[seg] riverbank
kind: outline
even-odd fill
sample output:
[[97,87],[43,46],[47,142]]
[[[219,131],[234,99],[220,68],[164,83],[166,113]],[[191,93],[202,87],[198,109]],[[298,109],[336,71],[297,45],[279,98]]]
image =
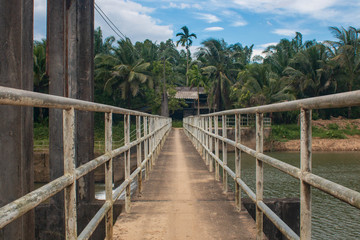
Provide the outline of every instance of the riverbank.
[[[340,117],[338,118],[333,118],[329,120],[314,120],[312,123],[313,128],[312,151],[326,151],[330,152],[335,151],[360,151],[360,137],[359,133],[360,125],[360,119],[345,119]],[[269,146],[269,150],[274,151],[300,151],[300,139],[287,139],[285,135],[284,141],[279,141],[273,140],[270,142],[268,142]],[[324,137],[318,137],[320,131],[325,133]]]

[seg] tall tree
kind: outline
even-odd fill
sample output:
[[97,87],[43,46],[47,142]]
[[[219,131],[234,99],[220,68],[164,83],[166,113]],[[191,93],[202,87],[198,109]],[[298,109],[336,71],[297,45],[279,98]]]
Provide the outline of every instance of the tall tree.
[[207,85],[207,78],[201,72],[201,70],[198,65],[192,65],[192,66],[188,73],[190,81],[191,87],[197,86],[198,100],[197,114],[200,115],[200,90],[199,92],[200,87],[206,87]]
[[232,54],[227,44],[224,40],[217,40],[212,38],[202,42],[203,45],[197,54],[199,60],[206,66],[202,68],[203,73],[208,77],[210,81],[209,100],[209,104],[213,107],[218,110],[222,110],[230,107],[230,101],[229,96],[230,86],[235,80],[237,74],[239,70],[239,64],[232,58]]
[[192,38],[197,38],[196,34],[193,33],[189,34],[189,30],[187,26],[183,26],[181,29],[184,31],[176,34],[177,37],[180,36],[180,38],[176,43],[177,47],[180,43],[180,45],[186,48],[186,84],[188,87],[189,83],[188,77],[187,75],[189,67],[189,60],[190,52],[189,48],[192,44]]
[[[345,84],[348,91],[352,91],[355,83],[359,84],[360,80],[360,58],[359,54],[360,50],[360,43],[359,34],[360,30],[350,26],[347,31],[345,28],[330,27],[333,36],[337,38],[337,41],[326,41],[330,46],[329,51],[333,61],[339,66],[338,70],[338,79],[341,79]],[[352,117],[351,116],[351,107],[348,107],[348,118]]]

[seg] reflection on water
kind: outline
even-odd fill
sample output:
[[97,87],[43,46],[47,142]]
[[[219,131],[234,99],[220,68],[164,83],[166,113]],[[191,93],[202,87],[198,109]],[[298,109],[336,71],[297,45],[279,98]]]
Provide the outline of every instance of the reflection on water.
[[[312,187],[312,222],[313,226],[312,233],[312,239],[318,239],[350,240],[360,239],[360,210],[359,210]],[[330,153],[313,153],[313,173],[332,181],[352,189],[360,192],[360,152],[332,152]],[[300,187],[299,180],[295,179],[276,169],[264,164],[264,198],[300,197]],[[242,178],[255,193],[255,159],[243,153],[242,170]],[[276,153],[269,153],[270,156],[277,158],[294,166],[300,167],[299,161],[300,157],[299,153],[278,152]],[[228,164],[230,168],[234,169],[234,153],[228,153]]]

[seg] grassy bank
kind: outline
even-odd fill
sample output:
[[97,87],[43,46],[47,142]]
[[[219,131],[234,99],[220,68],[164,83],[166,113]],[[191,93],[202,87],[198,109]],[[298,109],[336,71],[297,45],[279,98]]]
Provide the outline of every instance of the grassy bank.
[[[346,126],[342,127],[335,123],[330,123],[325,126],[312,126],[312,135],[314,138],[329,139],[345,139],[349,136],[360,135],[360,130],[357,125],[353,124],[346,124]],[[271,140],[282,142],[285,142],[289,140],[293,140],[300,139],[300,126],[296,124],[289,124],[285,125],[273,125],[270,137],[270,141]]]

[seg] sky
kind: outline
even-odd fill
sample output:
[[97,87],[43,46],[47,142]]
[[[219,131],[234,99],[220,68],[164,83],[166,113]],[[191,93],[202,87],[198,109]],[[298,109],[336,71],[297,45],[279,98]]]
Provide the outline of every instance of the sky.
[[[261,54],[266,47],[277,43],[284,38],[292,39],[296,32],[302,32],[304,41],[316,39],[317,41],[334,40],[334,38],[329,30],[329,26],[344,27],[354,26],[359,29],[360,15],[360,0],[205,0],[132,0],[94,0],[97,4],[120,30],[125,35],[134,42],[149,39],[155,42],[165,41],[170,38],[177,42],[176,34],[182,31],[181,26],[188,26],[190,33],[197,34],[190,51],[195,52],[197,48],[201,46],[201,42],[209,38],[224,39],[228,44],[240,43],[244,46],[254,45],[253,55]],[[46,37],[46,0],[34,0],[34,39],[39,40]],[[95,27],[100,26],[105,36],[116,35],[100,16],[95,11]]]

